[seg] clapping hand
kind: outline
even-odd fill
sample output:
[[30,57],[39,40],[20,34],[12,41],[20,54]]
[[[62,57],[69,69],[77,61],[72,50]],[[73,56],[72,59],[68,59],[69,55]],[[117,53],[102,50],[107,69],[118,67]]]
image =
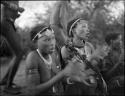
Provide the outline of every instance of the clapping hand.
[[92,55],[89,57],[89,61],[91,61],[93,59],[103,59],[106,55],[107,57],[108,51],[109,50],[106,46],[100,47],[102,46],[98,46],[94,51]]
[[76,57],[75,56],[72,60],[68,61],[68,65],[66,66],[65,71],[68,77],[70,77],[71,80],[75,82],[80,82],[86,84],[87,86],[91,86],[92,85],[88,83],[87,80],[90,80],[90,76],[94,75],[96,73],[91,69],[87,69],[86,71],[86,64],[80,60]]

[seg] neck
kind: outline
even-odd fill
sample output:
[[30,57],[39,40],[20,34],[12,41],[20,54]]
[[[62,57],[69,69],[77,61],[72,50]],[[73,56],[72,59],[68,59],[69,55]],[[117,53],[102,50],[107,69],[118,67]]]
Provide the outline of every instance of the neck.
[[[81,46],[81,44],[84,45],[85,44],[85,40],[81,41],[80,42],[77,36],[76,35],[73,39],[73,41],[74,45],[79,46]],[[80,43],[81,42],[83,43]]]
[[75,35],[73,38],[73,43],[76,44],[77,44],[78,40],[78,39]]
[[46,59],[50,58],[49,57],[49,54],[46,53],[39,49],[38,49],[42,56]]

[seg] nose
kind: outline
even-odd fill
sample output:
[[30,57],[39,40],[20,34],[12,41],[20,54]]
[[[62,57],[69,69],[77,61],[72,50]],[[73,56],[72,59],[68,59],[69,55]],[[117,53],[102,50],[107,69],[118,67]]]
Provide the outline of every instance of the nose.
[[55,39],[52,39],[50,45],[51,46],[55,46],[55,42],[56,43]]
[[89,29],[86,29],[86,34],[89,35],[90,35]]

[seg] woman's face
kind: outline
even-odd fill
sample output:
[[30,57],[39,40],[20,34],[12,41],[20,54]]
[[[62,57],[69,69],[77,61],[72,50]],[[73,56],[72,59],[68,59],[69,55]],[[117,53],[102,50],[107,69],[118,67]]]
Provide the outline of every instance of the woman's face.
[[77,24],[75,29],[74,30],[76,34],[75,34],[79,39],[83,39],[84,40],[88,39],[89,35],[90,35],[89,31],[88,24],[86,21],[82,20],[80,20]]
[[42,36],[43,37],[39,38],[38,43],[38,48],[43,52],[49,54],[53,53],[53,52],[55,49],[55,37],[54,32],[53,34],[51,30],[46,30],[43,34],[42,32]]
[[74,39],[73,37],[74,40],[73,40],[76,45],[80,47],[83,47],[84,45],[84,44],[83,40],[87,40],[89,36],[89,34],[88,23],[83,20],[80,20],[80,22],[78,22],[75,28],[74,30],[73,28],[74,33],[73,31],[74,35]]

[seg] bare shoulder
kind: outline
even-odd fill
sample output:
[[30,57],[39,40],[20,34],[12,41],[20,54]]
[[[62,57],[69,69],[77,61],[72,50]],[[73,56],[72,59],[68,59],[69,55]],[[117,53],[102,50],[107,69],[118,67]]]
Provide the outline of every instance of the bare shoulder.
[[86,42],[86,46],[88,46],[92,47],[93,46],[92,43],[88,42]]
[[61,49],[61,54],[63,59],[69,58],[69,56],[70,56],[72,52],[67,48],[65,47],[67,46],[63,46]]
[[85,47],[90,49],[94,51],[94,47],[92,43],[88,42],[84,43],[87,45]]
[[68,50],[67,49],[64,45],[61,49],[61,54],[67,53]]
[[38,58],[39,58],[37,53],[35,52],[37,51],[31,51],[28,55],[26,59],[26,66],[29,67],[37,67],[38,62]]
[[29,53],[27,57],[27,59],[33,60],[38,58],[38,55],[36,51],[33,51],[29,52]]

